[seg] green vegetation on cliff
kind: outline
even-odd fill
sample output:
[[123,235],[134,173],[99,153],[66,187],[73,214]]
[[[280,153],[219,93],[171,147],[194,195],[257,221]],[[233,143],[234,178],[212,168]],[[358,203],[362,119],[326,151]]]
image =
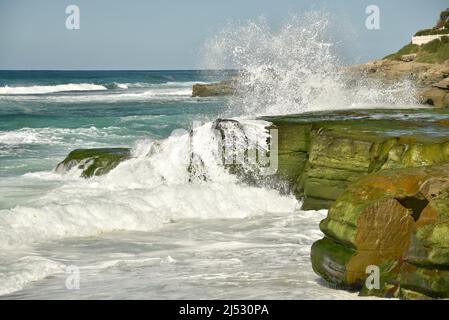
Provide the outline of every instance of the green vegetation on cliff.
[[396,60],[400,60],[405,55],[412,54],[416,54],[416,58],[414,59],[416,62],[429,63],[440,63],[448,59],[449,59],[449,37],[444,36],[440,39],[436,39],[420,46],[413,44],[408,44],[395,53],[388,55],[384,59]]
[[421,30],[416,33],[415,36],[435,35],[444,34],[449,34],[449,9],[446,9],[441,12],[439,16],[439,19],[436,26],[434,28]]
[[421,30],[417,32],[416,32],[415,36],[435,35],[448,34],[449,34],[449,29],[437,29],[431,28],[433,29],[427,29]]
[[424,63],[440,63],[448,59],[449,59],[449,10],[445,10],[440,13],[437,25],[433,28],[421,30],[415,33],[415,36],[443,35],[440,39],[436,39],[423,45],[408,44],[395,53],[389,55],[384,58],[385,59],[410,61],[412,60],[402,57],[405,55],[416,54],[416,56],[413,60]]
[[404,55],[412,54],[417,53],[420,51],[420,46],[415,44],[409,43],[403,47],[398,51],[385,57],[384,59],[399,60]]

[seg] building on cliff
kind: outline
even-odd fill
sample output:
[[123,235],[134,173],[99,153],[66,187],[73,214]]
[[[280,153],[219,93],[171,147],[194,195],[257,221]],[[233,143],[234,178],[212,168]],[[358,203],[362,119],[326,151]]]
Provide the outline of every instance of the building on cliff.
[[432,41],[436,39],[440,39],[444,36],[449,36],[449,8],[444,10],[440,13],[439,19],[435,27],[431,29],[427,29],[419,31],[412,37],[412,44],[421,45],[425,44]]

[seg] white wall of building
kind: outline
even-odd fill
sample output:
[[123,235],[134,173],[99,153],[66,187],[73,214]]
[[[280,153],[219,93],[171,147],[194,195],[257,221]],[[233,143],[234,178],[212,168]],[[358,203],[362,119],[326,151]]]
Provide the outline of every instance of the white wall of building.
[[429,42],[433,40],[438,39],[444,36],[449,36],[449,34],[442,34],[438,35],[432,35],[416,36],[412,37],[412,44],[421,45]]

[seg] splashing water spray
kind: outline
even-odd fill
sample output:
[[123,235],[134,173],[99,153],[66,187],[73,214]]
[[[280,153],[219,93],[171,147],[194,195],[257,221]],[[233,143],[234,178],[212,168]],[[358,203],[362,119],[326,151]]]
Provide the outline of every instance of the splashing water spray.
[[237,93],[229,102],[227,114],[241,116],[278,115],[316,111],[355,108],[403,106],[416,104],[413,85],[408,80],[387,84],[372,80],[363,75],[350,74],[342,65],[334,51],[335,47],[330,36],[331,20],[328,14],[314,11],[298,16],[292,16],[277,30],[272,30],[264,17],[242,24],[229,24],[217,35],[206,41],[204,61],[208,69],[235,69],[239,72],[236,81]]

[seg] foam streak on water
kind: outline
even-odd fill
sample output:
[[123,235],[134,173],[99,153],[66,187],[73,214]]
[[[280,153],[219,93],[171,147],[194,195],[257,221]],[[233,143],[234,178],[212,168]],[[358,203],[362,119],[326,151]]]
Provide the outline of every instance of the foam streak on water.
[[106,86],[93,84],[83,83],[77,84],[68,84],[36,86],[16,87],[11,87],[7,86],[3,87],[0,87],[0,95],[19,95],[38,94],[42,94],[60,92],[80,91],[84,91],[107,90]]
[[[271,214],[240,219],[191,219],[173,223],[153,232],[118,232],[99,235],[99,237],[68,239],[34,246],[35,253],[46,257],[34,261],[36,269],[53,271],[52,277],[1,298],[84,299],[88,298],[107,299],[211,299],[358,299],[356,294],[328,288],[310,268],[310,244],[323,236],[315,227],[325,215],[325,211]],[[65,283],[67,275],[64,271],[67,264],[80,266],[80,290],[66,290]],[[25,260],[15,266],[29,280]],[[22,284],[10,282],[11,288],[17,288]],[[42,268],[43,259],[47,259],[47,267]]]

